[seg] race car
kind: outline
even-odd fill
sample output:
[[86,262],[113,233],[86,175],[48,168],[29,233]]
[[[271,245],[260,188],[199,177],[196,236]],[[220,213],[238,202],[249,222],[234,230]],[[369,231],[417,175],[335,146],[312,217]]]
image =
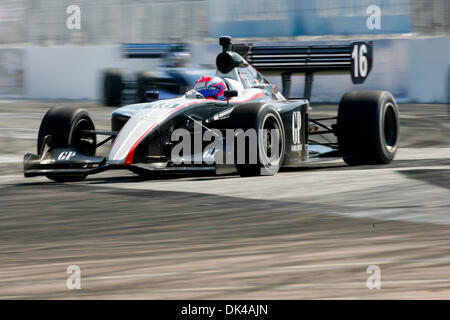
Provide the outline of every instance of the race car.
[[[243,176],[274,175],[284,166],[297,166],[314,161],[341,158],[349,165],[372,164],[385,164],[393,160],[399,143],[399,115],[397,103],[392,95],[385,91],[354,91],[346,93],[340,101],[336,117],[313,118],[309,103],[313,73],[350,73],[354,84],[363,82],[371,70],[372,58],[372,43],[362,41],[343,46],[254,46],[250,44],[231,44],[231,37],[220,37],[222,52],[216,56],[216,76],[205,87],[206,80],[200,79],[198,87],[175,99],[159,99],[157,91],[146,91],[147,102],[123,106],[112,113],[111,130],[97,130],[87,110],[67,107],[54,107],[46,113],[40,126],[37,144],[37,154],[25,154],[24,159],[24,176],[29,177],[42,175],[57,181],[69,181],[82,180],[88,175],[112,169],[127,169],[144,176],[154,173],[187,172],[208,172],[218,174],[236,172]],[[290,76],[297,73],[305,73],[305,98],[286,99],[290,88]],[[281,92],[265,78],[264,74],[282,74],[283,87]],[[96,156],[96,149],[109,141],[113,141],[109,154],[104,157]],[[210,97],[206,92],[217,89],[221,93]],[[98,143],[97,136],[107,136]],[[325,140],[317,138],[327,136]]]
[[115,68],[109,68],[104,71],[102,76],[103,98],[103,103],[107,106],[119,106],[125,103],[134,103],[145,102],[145,92],[151,90],[157,89],[162,99],[174,98],[178,96],[194,86],[195,81],[204,74],[209,74],[213,75],[215,70],[212,68],[189,66],[190,54],[185,44],[181,43],[127,43],[121,45],[121,53],[123,57],[130,59],[161,59],[162,63],[157,67],[150,70],[141,70],[135,74],[127,73],[123,69]]

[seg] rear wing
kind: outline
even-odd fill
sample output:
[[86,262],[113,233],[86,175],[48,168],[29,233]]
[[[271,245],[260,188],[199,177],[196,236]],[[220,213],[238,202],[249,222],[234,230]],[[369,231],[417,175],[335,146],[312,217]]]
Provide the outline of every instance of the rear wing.
[[232,50],[236,52],[249,62],[252,66],[265,75],[281,75],[283,80],[283,95],[289,96],[291,77],[292,74],[301,73],[305,73],[305,97],[310,99],[313,73],[322,73],[331,74],[350,73],[353,84],[360,84],[364,82],[371,70],[373,57],[372,41],[360,41],[358,42],[353,42],[348,45],[288,46],[261,46],[249,44],[232,44]]
[[182,43],[153,43],[149,44],[143,43],[130,43],[128,44],[122,44],[121,49],[122,54],[127,58],[163,58],[168,54],[174,52],[186,52],[186,45]]

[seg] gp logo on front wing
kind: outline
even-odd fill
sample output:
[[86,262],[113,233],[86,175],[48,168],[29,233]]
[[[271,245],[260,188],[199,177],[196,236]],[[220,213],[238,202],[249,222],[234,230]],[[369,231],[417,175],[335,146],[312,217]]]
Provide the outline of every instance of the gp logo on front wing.
[[64,161],[70,160],[71,159],[76,156],[77,153],[74,151],[66,151],[62,152],[58,155],[57,160]]

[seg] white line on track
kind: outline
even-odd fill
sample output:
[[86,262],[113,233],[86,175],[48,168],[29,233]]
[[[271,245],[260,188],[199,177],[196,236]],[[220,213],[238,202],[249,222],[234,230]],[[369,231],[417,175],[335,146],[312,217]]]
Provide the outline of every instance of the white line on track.
[[[256,200],[267,200],[280,201],[292,205],[298,202],[300,211],[302,203],[317,204],[319,209],[325,194],[330,201],[324,202],[332,205],[334,197],[339,202],[335,210],[329,209],[324,212],[318,210],[317,214],[329,214],[355,218],[370,218],[378,220],[398,221],[450,225],[450,199],[448,199],[448,189],[417,180],[411,180],[400,172],[406,170],[437,169],[450,170],[450,166],[415,167],[409,168],[364,169],[363,174],[361,170],[323,171],[305,171],[281,173],[275,177],[239,178],[230,178],[221,180],[219,188],[216,180],[150,181],[127,183],[106,183],[102,186],[121,189],[167,191],[172,192],[189,192],[242,198]],[[380,198],[380,203],[376,198],[363,200],[363,190],[377,192],[379,198],[382,192],[388,198]],[[404,191],[408,189],[415,190],[411,193],[405,192],[396,194],[390,194],[385,190],[395,190]],[[425,198],[428,204],[423,204]]]

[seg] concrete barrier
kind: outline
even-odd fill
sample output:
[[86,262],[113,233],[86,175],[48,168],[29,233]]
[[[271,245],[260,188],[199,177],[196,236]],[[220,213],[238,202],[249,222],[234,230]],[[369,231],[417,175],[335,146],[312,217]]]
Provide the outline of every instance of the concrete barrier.
[[32,99],[79,99],[96,100],[101,98],[101,76],[104,69],[113,67],[118,68],[122,68],[130,72],[135,72],[152,66],[154,62],[149,60],[135,59],[136,60],[125,59],[121,56],[119,46],[113,45],[109,46],[50,47],[39,47],[25,48],[25,97]]
[[[371,73],[363,85],[353,85],[348,75],[315,77],[312,96],[314,102],[338,102],[345,91],[363,89],[378,89],[391,91],[400,102],[443,103],[449,102],[450,50],[450,37],[439,38],[395,39],[374,39],[374,61]],[[32,47],[23,48],[24,88],[22,97],[32,99],[80,99],[97,100],[101,99],[101,75],[104,68],[114,67],[123,68],[130,72],[154,68],[158,61],[145,59],[124,59],[120,54],[119,45],[110,46]],[[193,43],[193,61],[213,64],[215,55],[220,49],[216,43]],[[295,77],[293,85],[292,96],[303,96],[303,77]],[[285,41],[279,44],[315,44],[348,43],[350,40],[336,41],[324,41],[311,42]],[[280,79],[273,78],[274,82],[280,84]]]
[[408,41],[408,53],[410,62],[408,71],[409,85],[409,91],[408,100],[411,101],[425,103],[431,103],[435,102],[442,103],[446,103],[450,102],[448,96],[450,76],[449,72],[450,68],[450,37],[448,38],[418,39],[412,39]]

